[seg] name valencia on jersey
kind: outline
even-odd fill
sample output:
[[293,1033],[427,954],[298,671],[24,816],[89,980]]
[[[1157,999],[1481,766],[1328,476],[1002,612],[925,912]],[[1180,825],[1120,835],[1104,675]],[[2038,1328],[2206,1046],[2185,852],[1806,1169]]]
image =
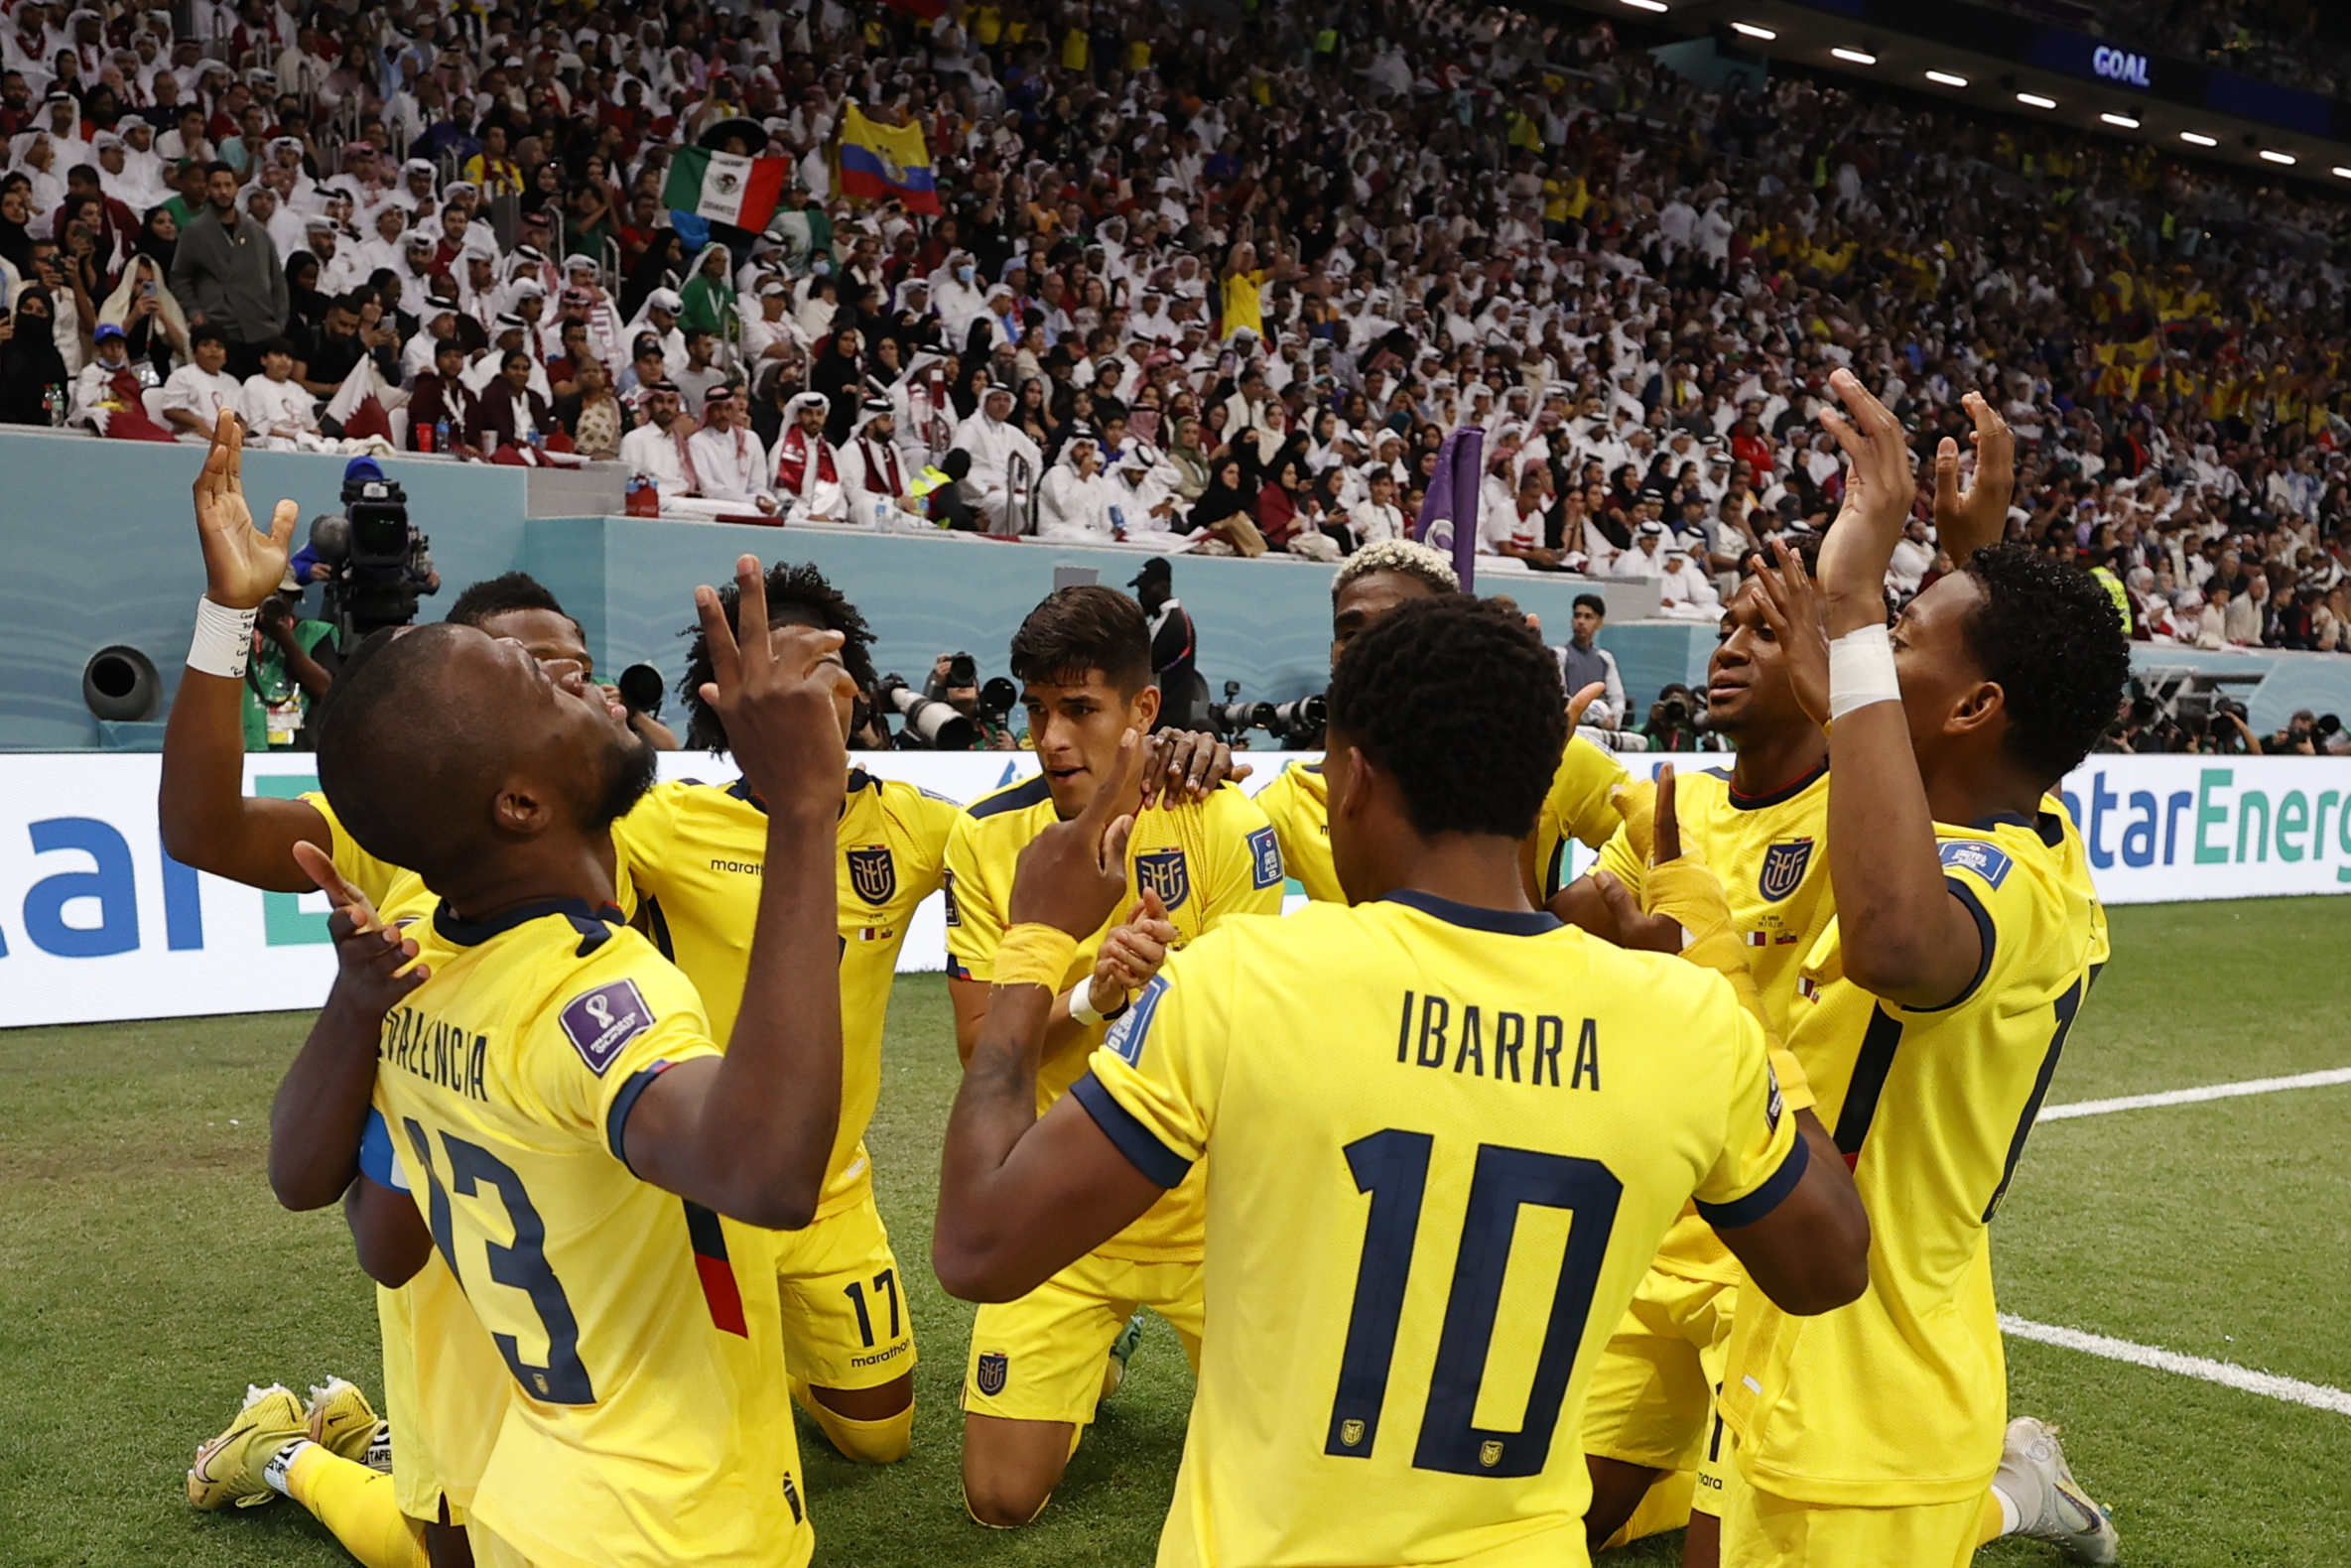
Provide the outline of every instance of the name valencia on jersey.
[[487,1035],[475,1034],[412,1006],[400,1006],[384,1019],[378,1059],[435,1085],[455,1091],[465,1098],[484,1103],[488,1102],[485,1086]]
[[[1561,1059],[1565,1047],[1567,1020],[1557,1015],[1524,1013],[1460,1003],[1435,992],[1418,995],[1408,989],[1402,996],[1395,1062],[1438,1071],[1450,1066],[1451,1072],[1538,1086],[1601,1090],[1601,1066],[1596,1020],[1581,1018],[1573,1058],[1563,1083]],[[1520,1078],[1523,1053],[1526,1077]]]

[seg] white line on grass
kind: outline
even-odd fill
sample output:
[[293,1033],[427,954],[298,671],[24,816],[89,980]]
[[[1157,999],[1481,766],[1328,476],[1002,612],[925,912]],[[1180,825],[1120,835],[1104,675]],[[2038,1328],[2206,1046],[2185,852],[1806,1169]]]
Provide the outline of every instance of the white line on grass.
[[2189,1104],[2301,1089],[2351,1084],[2351,1067],[2290,1076],[2237,1082],[2141,1095],[2082,1102],[2043,1108],[2035,1122],[2045,1122],[2126,1111]]
[[2009,1335],[2133,1365],[2163,1371],[2274,1398],[2351,1416],[2351,1392],[2197,1357],[2188,1356],[2118,1339],[2000,1314],[1999,1325]]

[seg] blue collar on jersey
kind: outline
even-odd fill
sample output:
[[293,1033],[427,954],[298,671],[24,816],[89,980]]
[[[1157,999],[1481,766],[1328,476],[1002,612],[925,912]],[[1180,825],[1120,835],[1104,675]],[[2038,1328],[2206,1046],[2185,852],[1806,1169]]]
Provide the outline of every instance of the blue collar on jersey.
[[1397,889],[1375,901],[1397,902],[1447,923],[1470,929],[1508,935],[1537,935],[1561,928],[1564,923],[1545,910],[1505,911],[1465,904],[1413,889]]
[[[839,815],[845,815],[849,797],[865,788],[880,789],[880,781],[868,773],[860,766],[853,766],[849,774],[847,793]],[[723,791],[731,797],[749,805],[763,814],[767,812],[764,804],[744,779],[739,777]]]
[[2062,842],[2064,830],[2053,814],[2042,812],[2029,819],[2018,813],[1996,813],[1969,824],[1969,828],[1976,831],[1989,831],[1998,826],[2008,825],[2028,828],[2049,848],[2057,848]]
[[445,898],[437,907],[433,916],[436,933],[456,945],[473,947],[537,919],[557,915],[565,916],[584,939],[581,951],[583,957],[609,937],[607,928],[625,925],[623,913],[612,904],[594,905],[578,898],[554,898],[523,903],[485,921],[467,921],[457,915]]
[[[1727,791],[1727,799],[1734,809],[1748,811],[1763,809],[1791,800],[1825,775],[1829,768],[1825,757],[1816,767],[1784,785],[1757,794],[1743,794],[1734,786]],[[1729,784],[1735,777],[1734,769],[1714,768],[1705,770]]]

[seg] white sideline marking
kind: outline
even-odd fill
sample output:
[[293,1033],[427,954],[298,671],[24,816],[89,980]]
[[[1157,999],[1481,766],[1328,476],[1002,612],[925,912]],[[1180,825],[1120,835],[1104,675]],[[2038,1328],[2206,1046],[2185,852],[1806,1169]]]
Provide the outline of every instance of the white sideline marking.
[[2129,1364],[2158,1370],[2281,1400],[2351,1416],[2351,1391],[2251,1370],[2227,1363],[2175,1353],[2131,1342],[2000,1314],[1999,1325],[2009,1335]]
[[2309,1088],[2351,1084],[2351,1067],[2287,1076],[2044,1107],[2036,1119],[2036,1123],[2126,1111],[2181,1105]]

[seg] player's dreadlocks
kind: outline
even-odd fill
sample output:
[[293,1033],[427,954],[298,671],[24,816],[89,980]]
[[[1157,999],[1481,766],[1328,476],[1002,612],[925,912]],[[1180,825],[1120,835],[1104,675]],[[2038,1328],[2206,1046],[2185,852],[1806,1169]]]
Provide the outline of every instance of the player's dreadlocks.
[[[764,576],[769,624],[813,622],[845,635],[840,656],[861,695],[870,691],[876,681],[869,650],[874,635],[859,611],[829,581],[814,564],[800,565],[778,562]],[[688,666],[676,689],[689,715],[689,731],[683,743],[687,749],[705,748],[718,755],[730,750],[720,715],[702,696],[701,688],[716,678],[706,638],[698,621],[679,633],[692,638]],[[740,638],[737,587],[730,581],[718,593],[728,627]]]
[[1328,692],[1330,723],[1397,779],[1416,830],[1425,835],[1453,832],[1520,838],[1530,834],[1568,738],[1558,663],[1520,616],[1473,597],[1452,593],[1400,604],[1353,639],[1341,655]]
[[1986,598],[1962,623],[1967,644],[1989,678],[2002,687],[2010,722],[2006,743],[2009,752],[2051,786],[2079,762],[2112,722],[2130,674],[2129,647],[2113,600],[2089,573],[2057,563],[2025,545],[2013,543],[1983,547],[1965,569],[1982,588]]

